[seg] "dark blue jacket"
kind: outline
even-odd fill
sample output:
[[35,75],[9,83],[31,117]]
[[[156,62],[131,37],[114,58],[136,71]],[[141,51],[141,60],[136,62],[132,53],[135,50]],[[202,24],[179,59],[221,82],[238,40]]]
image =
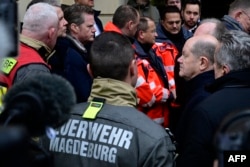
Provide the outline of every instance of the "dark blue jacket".
[[188,136],[187,131],[188,127],[190,124],[190,120],[193,114],[192,109],[198,104],[210,95],[211,93],[206,90],[205,91],[205,86],[210,83],[214,81],[214,71],[212,70],[200,74],[190,80],[186,83],[186,98],[184,108],[182,112],[181,113],[181,117],[178,123],[177,129],[176,132],[176,139],[178,143],[178,148],[180,152],[180,154],[183,148],[183,144],[185,140]]
[[67,37],[60,37],[57,39],[57,43],[55,47],[56,53],[50,58],[49,63],[50,64],[52,69],[52,73],[55,73],[60,75],[66,78],[73,86],[74,87],[77,98],[77,102],[86,102],[90,94],[92,83],[92,79],[87,70],[88,59],[88,55],[85,48],[75,41],[74,41],[72,37],[70,39],[67,35]]
[[97,25],[100,31],[103,32],[103,25],[101,21],[98,16],[100,15],[101,11],[94,10],[94,18],[95,22]]
[[224,76],[217,79],[209,86],[209,90],[213,93],[205,99],[200,103],[192,110],[193,116],[190,120],[191,124],[187,131],[188,137],[187,141],[185,143],[185,147],[182,153],[179,157],[179,162],[182,162],[176,167],[209,167],[213,166],[213,161],[216,157],[216,152],[214,142],[214,138],[217,131],[222,121],[229,113],[243,110],[250,107],[250,69],[244,69],[246,70],[233,71]]

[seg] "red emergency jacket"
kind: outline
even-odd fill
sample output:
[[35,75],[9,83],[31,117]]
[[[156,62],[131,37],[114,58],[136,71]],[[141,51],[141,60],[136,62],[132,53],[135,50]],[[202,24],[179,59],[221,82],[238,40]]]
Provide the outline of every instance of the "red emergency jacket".
[[[164,68],[164,65],[160,57],[156,57],[157,55],[152,48],[148,53],[145,52],[137,41],[135,41],[134,45],[136,56],[138,73],[138,77],[136,85],[136,91],[138,100],[138,104],[137,108],[146,114],[153,120],[164,127],[169,127],[169,105],[166,103],[172,101],[173,97],[170,92],[169,89],[170,82],[169,82],[167,74]],[[155,64],[152,64],[153,61],[152,58],[154,59]]]
[[42,58],[36,50],[22,43],[20,45],[20,50],[19,54],[16,58],[12,58],[8,57],[9,58],[3,58],[2,63],[0,77],[0,84],[5,87],[9,89],[12,85],[16,75],[16,72],[22,67],[29,64],[42,64],[50,68],[47,64]]
[[174,76],[174,69],[176,56],[178,55],[178,51],[176,47],[172,44],[168,43],[155,43],[153,46],[153,48],[155,51],[157,55],[161,57],[164,65],[164,67],[167,73],[169,84],[169,88],[170,90],[173,94],[176,99],[176,86]]
[[122,34],[121,30],[115,25],[110,21],[105,25],[104,30],[105,31],[112,31],[116,32],[120,34]]

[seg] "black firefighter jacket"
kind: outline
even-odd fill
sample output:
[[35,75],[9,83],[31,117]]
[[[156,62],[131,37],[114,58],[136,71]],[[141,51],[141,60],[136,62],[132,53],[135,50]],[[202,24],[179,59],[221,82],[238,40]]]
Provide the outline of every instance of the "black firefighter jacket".
[[154,122],[144,114],[133,107],[133,102],[135,105],[135,94],[134,90],[131,86],[120,81],[109,79],[95,79],[94,81],[90,98],[92,97],[105,98],[106,102],[94,119],[81,118],[90,104],[88,103],[83,103],[77,104],[72,112],[70,120],[57,131],[57,136],[49,142],[49,149],[54,155],[55,167],[124,167],[170,167],[174,166],[175,147],[170,137],[162,127]]

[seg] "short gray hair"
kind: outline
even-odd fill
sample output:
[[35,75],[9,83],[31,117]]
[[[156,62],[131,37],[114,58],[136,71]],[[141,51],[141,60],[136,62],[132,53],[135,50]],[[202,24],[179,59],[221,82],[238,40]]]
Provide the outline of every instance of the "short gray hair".
[[213,64],[214,62],[214,55],[216,47],[216,43],[212,42],[210,41],[212,40],[200,39],[196,41],[192,47],[190,51],[194,56],[198,57],[203,56],[203,55],[207,57],[209,61]]
[[245,10],[250,9],[250,1],[248,0],[234,0],[230,5],[228,13],[229,13],[229,14],[238,9],[241,9]]
[[221,42],[219,47],[216,53],[215,54],[215,61],[218,66],[226,65],[229,66],[231,72],[232,71],[239,70],[243,69],[250,68],[250,36],[246,33],[241,31],[231,30],[231,31],[224,33],[222,36]]
[[45,3],[47,3],[53,6],[60,7],[61,7],[61,2],[60,4],[59,0],[32,0],[32,2],[31,0],[29,4],[28,4],[26,9],[28,9],[31,5],[42,2]]
[[46,3],[38,3],[31,5],[26,12],[24,16],[23,23],[23,29],[38,33],[41,33],[45,31],[50,27],[58,27],[58,21],[59,23],[57,12],[56,14],[56,9],[52,6]]

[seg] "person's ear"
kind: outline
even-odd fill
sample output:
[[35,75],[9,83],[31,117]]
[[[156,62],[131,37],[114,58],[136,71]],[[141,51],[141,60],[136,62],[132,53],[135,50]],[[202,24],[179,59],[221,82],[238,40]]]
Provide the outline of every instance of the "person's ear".
[[206,71],[204,70],[208,69],[209,65],[209,61],[207,57],[203,56],[201,56],[200,59],[200,71]]
[[93,74],[91,69],[90,64],[87,64],[87,70],[90,76],[93,78]]
[[135,59],[133,59],[130,64],[129,72],[130,72],[131,77],[134,77],[136,75],[137,77],[137,64]]
[[223,71],[223,75],[225,75],[229,73],[230,71],[230,67],[227,65],[223,65],[222,68]]
[[144,37],[144,31],[140,30],[138,32],[138,37],[141,39],[145,38]]
[[48,37],[50,40],[54,38],[55,38],[56,28],[52,27],[50,29],[49,27]]
[[127,26],[128,30],[132,30],[133,28],[133,21],[131,19],[127,24]]
[[77,33],[79,30],[79,26],[74,23],[73,23],[71,24],[70,25],[70,31],[74,32],[72,33]]
[[237,21],[241,20],[241,17],[243,13],[241,11],[237,11],[235,14],[235,20]]

